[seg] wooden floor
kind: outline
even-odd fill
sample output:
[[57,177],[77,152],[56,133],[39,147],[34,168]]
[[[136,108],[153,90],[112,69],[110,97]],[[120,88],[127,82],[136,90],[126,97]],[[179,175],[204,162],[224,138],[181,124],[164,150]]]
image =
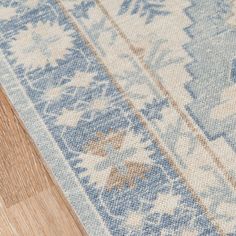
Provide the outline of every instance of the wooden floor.
[[25,131],[22,124],[17,117],[1,88],[0,89],[0,236],[10,236],[14,235],[25,236],[39,236],[43,235],[52,236],[80,236],[86,234],[57,186],[53,182],[43,165],[42,160],[34,145]]

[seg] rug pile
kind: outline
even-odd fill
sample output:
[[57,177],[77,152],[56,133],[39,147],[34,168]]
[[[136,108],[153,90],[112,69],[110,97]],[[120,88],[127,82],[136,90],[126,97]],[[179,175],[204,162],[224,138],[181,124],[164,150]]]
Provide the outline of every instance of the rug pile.
[[0,4],[0,83],[17,111],[28,132],[36,144],[42,156],[89,235],[94,236],[134,236],[138,235],[165,236],[195,236],[236,235],[236,53],[236,0],[53,0],[2,0]]

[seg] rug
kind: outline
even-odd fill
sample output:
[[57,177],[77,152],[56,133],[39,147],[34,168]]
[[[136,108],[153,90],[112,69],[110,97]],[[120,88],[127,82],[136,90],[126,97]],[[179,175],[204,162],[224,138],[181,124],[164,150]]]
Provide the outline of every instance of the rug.
[[148,235],[157,236],[236,235],[236,56],[236,0],[16,0],[2,0],[0,4],[0,82],[49,168],[88,234],[92,236],[105,236],[109,235],[124,236]]

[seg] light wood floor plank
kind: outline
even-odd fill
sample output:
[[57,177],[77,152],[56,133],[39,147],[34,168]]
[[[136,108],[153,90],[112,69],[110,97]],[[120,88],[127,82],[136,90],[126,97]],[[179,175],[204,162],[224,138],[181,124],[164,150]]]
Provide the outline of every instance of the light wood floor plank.
[[34,236],[39,236],[43,235],[50,236],[76,236],[87,235],[86,233],[59,189],[53,182],[43,164],[38,152],[15,113],[7,98],[0,87],[0,236],[8,236],[16,235],[23,236],[27,235]]

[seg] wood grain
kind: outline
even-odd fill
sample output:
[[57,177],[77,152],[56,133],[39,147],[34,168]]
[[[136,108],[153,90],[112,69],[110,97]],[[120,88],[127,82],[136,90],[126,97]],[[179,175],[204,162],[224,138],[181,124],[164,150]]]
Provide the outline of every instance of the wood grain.
[[7,99],[2,89],[0,87],[0,236],[8,236],[16,235],[23,236],[27,235],[34,236],[55,236],[87,235],[82,226],[76,217],[60,190],[52,180],[44,166],[41,158],[35,146],[26,132],[21,122],[18,118],[13,108]]

